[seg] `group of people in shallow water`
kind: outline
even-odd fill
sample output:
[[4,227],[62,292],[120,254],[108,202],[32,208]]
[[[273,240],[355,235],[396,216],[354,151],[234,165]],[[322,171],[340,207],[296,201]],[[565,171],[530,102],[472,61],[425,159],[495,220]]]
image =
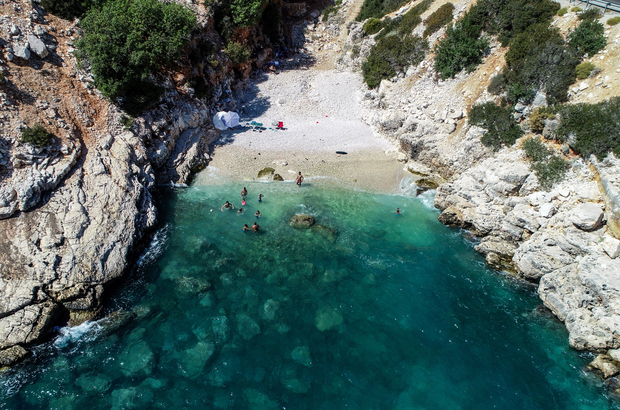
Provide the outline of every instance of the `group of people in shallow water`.
[[[244,224],[243,229],[244,232],[251,231],[258,232],[260,227],[257,222],[253,222],[255,223],[250,227],[246,224]],[[246,198],[248,193],[246,187],[244,187],[241,192],[242,206],[246,206]],[[226,203],[221,207],[221,211],[224,211],[224,209],[234,210],[235,208],[233,204],[226,200]],[[263,215],[257,210],[254,215],[257,219]],[[262,204],[262,199],[264,196],[260,193],[258,197],[258,202]],[[240,207],[237,212],[237,214],[241,214],[244,212],[244,208]]]

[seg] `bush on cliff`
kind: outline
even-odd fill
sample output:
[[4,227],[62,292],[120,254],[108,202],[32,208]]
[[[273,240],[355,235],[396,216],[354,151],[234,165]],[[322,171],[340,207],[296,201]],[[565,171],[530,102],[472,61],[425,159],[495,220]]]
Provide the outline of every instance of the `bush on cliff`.
[[369,88],[375,88],[380,85],[381,80],[390,78],[401,72],[410,65],[415,65],[422,61],[428,46],[427,41],[419,37],[407,36],[402,40],[395,36],[389,36],[381,39],[371,50],[367,61],[362,64],[362,68],[364,80]]
[[482,58],[489,48],[489,42],[485,37],[480,37],[482,29],[478,16],[480,9],[474,5],[466,15],[452,26],[447,27],[446,32],[446,36],[437,43],[434,49],[436,54],[434,67],[440,74],[442,79],[452,78],[464,69],[471,73],[482,62]]
[[582,54],[586,54],[591,57],[603,49],[608,44],[604,32],[604,26],[597,21],[585,20],[569,35],[569,45]]
[[610,26],[614,26],[620,23],[620,17],[616,16],[618,17],[609,18],[606,23]]
[[448,23],[453,20],[454,5],[451,3],[447,3],[443,5],[429,16],[426,22],[426,28],[423,34],[424,37],[427,37],[438,31],[439,29]]
[[226,46],[225,52],[233,63],[234,64],[239,64],[244,63],[248,61],[250,57],[250,51],[239,43],[231,42]]
[[54,137],[54,135],[46,130],[41,124],[37,124],[31,128],[27,128],[23,129],[21,133],[21,137],[20,141],[31,145],[36,147],[41,148],[49,145]]
[[577,79],[582,80],[588,78],[592,72],[594,70],[595,66],[593,63],[589,62],[583,62],[578,65],[575,67],[576,75]]
[[594,7],[592,7],[582,12],[577,15],[578,19],[582,21],[585,20],[590,20],[592,21],[597,20],[601,18],[603,14],[600,10]]
[[372,35],[380,31],[383,27],[383,23],[380,19],[374,18],[370,18],[364,23],[363,28],[364,31],[366,35]]
[[95,84],[105,96],[124,105],[124,101],[130,100],[136,109],[146,108],[140,106],[151,102],[158,90],[149,79],[160,67],[172,61],[187,42],[190,34],[196,23],[196,19],[192,12],[180,5],[163,3],[153,0],[118,0],[105,3],[101,8],[92,8],[81,22],[84,35],[77,44],[79,58],[88,60],[95,78]]
[[87,0],[41,0],[41,5],[45,10],[51,14],[66,20],[72,20],[77,17],[81,17],[94,3]]
[[570,145],[586,160],[593,154],[602,159],[606,157],[609,152],[613,152],[615,156],[620,157],[620,97],[615,97],[597,104],[579,104],[563,106],[560,110],[561,123],[556,134],[563,138],[568,140]]
[[543,189],[548,190],[552,188],[554,184],[564,179],[569,164],[562,158],[552,153],[538,137],[532,138],[525,141],[522,148],[531,162],[531,168],[536,175],[540,184]]
[[501,107],[492,102],[486,102],[486,103],[473,106],[469,113],[469,123],[480,127],[487,130],[481,140],[484,145],[498,151],[503,146],[510,146],[514,144],[516,140],[522,136],[523,132],[514,119],[512,107]]

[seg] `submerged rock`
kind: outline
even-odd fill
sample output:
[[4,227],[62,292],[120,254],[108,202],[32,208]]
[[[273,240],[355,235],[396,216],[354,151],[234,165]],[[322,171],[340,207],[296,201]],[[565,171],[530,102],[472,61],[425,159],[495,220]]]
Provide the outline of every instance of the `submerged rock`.
[[237,315],[237,329],[242,338],[246,341],[259,334],[260,334],[261,330],[258,324],[251,318],[246,314],[242,313]]
[[308,367],[312,367],[312,361],[310,356],[310,352],[308,346],[298,346],[292,351],[291,356],[294,361],[304,366]]
[[276,410],[280,409],[279,404],[275,401],[271,399],[263,393],[255,389],[245,389],[244,394],[249,404],[248,408],[251,410]]
[[315,220],[312,216],[303,214],[296,214],[289,220],[289,225],[297,229],[307,229],[311,227],[315,224]]
[[75,384],[83,389],[85,393],[105,393],[110,388],[112,379],[105,375],[83,375],[77,379],[76,378]]
[[267,320],[271,321],[275,319],[278,313],[279,307],[280,309],[280,304],[279,302],[272,299],[268,299],[264,304],[263,306],[262,317]]
[[203,369],[215,351],[215,346],[213,343],[200,341],[194,347],[184,351],[179,361],[181,373],[187,377],[194,378],[202,373]]
[[315,321],[315,326],[322,332],[333,328],[343,323],[343,317],[339,310],[332,308],[327,307],[321,309],[316,312]]
[[130,377],[143,376],[147,376],[151,374],[154,366],[154,355],[146,342],[142,341],[139,341],[129,346],[119,355],[118,359],[120,363],[122,373],[126,376]]

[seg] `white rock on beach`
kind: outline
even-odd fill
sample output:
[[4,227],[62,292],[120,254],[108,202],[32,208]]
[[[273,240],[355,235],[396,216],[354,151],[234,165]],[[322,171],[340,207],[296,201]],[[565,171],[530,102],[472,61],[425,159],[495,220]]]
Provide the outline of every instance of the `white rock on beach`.
[[578,228],[585,231],[590,231],[596,229],[601,225],[604,215],[600,205],[591,202],[579,205],[575,208],[571,220],[574,225]]

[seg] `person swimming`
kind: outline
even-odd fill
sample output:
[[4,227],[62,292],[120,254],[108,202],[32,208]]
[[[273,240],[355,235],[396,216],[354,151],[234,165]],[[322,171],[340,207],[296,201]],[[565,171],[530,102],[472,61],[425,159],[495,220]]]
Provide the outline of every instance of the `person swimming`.
[[236,213],[241,214],[244,210],[244,208],[239,208],[238,212]]
[[255,232],[258,232],[259,228],[259,226],[255,221],[254,223],[251,228],[253,228],[251,229]]
[[242,228],[244,232],[250,231],[251,230],[248,226],[247,224],[244,224],[243,228]]
[[224,209],[224,208],[229,209],[231,209],[231,207],[234,211],[234,205],[232,205],[229,201],[225,201],[227,202],[221,207],[221,211],[225,210]]
[[261,203],[262,201],[263,195],[261,194],[259,194],[258,198],[258,202]]
[[246,204],[245,196],[242,200],[242,206],[245,206]]
[[241,197],[245,198],[247,195],[247,191],[246,187],[243,187],[242,191],[241,192]]
[[262,215],[258,209],[254,215],[257,219],[258,218],[261,216],[262,216]]
[[396,213],[394,214],[398,215],[402,215],[400,209],[401,208],[397,208]]

